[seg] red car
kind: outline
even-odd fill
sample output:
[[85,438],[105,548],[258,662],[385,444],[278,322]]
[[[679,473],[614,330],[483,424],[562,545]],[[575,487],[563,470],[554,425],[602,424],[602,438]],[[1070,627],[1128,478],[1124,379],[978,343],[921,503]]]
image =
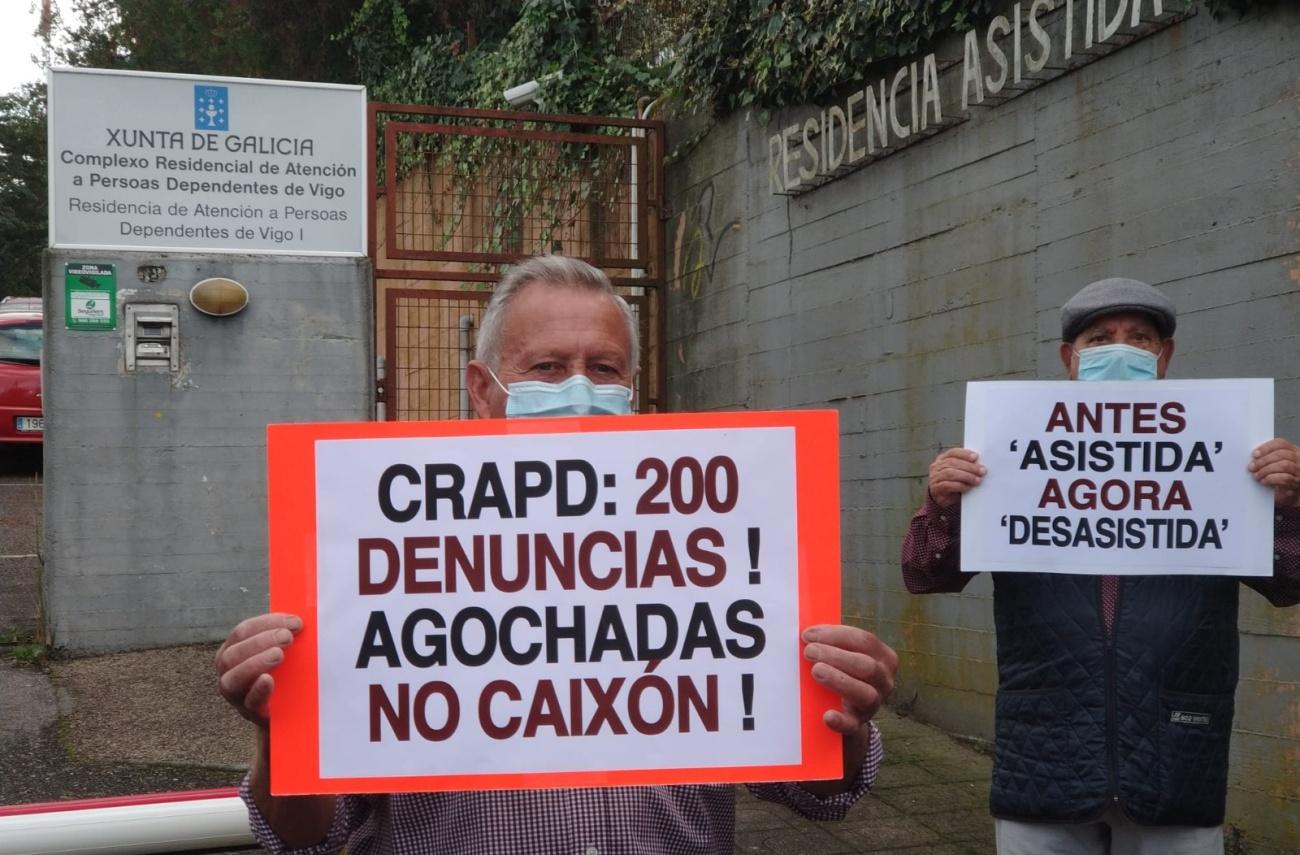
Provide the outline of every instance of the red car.
[[41,395],[42,309],[38,298],[9,298],[0,301],[0,443],[43,443],[44,423]]

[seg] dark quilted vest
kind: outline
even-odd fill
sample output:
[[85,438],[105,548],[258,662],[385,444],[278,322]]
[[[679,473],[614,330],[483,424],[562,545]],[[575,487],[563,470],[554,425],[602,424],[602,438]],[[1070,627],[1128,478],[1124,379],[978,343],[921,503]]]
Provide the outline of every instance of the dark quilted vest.
[[1214,826],[1223,821],[1234,693],[1238,675],[1237,580],[1220,577],[1167,576],[1129,577],[1121,582],[1113,639],[1108,643],[1102,626],[1098,577],[1051,574],[994,574],[1000,684],[996,704],[996,742],[991,808],[996,817],[1028,821],[1073,822],[1095,818],[1115,797],[1130,818],[1145,824]]

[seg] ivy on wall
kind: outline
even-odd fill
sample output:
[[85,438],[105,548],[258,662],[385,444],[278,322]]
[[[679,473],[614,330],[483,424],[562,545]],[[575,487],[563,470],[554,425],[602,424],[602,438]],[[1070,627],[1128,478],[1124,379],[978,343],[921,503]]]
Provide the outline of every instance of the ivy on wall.
[[542,83],[541,93],[547,112],[629,116],[639,96],[659,94],[667,88],[669,65],[658,61],[664,31],[673,32],[680,16],[676,4],[663,0],[611,2],[607,0],[470,0],[462,4],[438,3],[440,15],[417,14],[421,6],[402,0],[365,0],[340,38],[347,42],[357,65],[359,81],[369,86],[371,100],[480,108],[507,108],[502,91],[533,79]]
[[[663,26],[674,21],[680,5],[671,0],[504,0],[437,0],[417,5],[404,0],[365,0],[340,38],[347,41],[372,101],[508,109],[503,92],[527,81],[537,81],[546,113],[630,116],[639,98],[666,90],[669,65],[663,61]],[[616,180],[627,172],[626,151],[576,142],[555,142],[545,152],[513,137],[410,135],[398,139],[397,151],[380,153],[395,158],[399,177],[423,169],[442,178],[420,189],[431,196],[429,221],[435,246],[443,250],[457,240],[472,240],[478,250],[498,252],[538,251],[552,245],[554,235],[616,202]],[[534,224],[523,247],[525,219]]]
[[946,32],[966,29],[1001,3],[997,0],[942,0],[926,3],[897,0],[745,0],[727,3],[694,0],[693,26],[680,40],[673,81],[698,104],[720,115],[752,104],[765,107],[814,102],[831,89],[860,77],[871,64],[919,53],[925,45]]
[[[504,90],[533,79],[540,83],[545,112],[630,117],[639,99],[650,95],[680,114],[707,113],[720,116],[748,107],[770,108],[819,102],[845,85],[863,79],[872,65],[895,62],[927,52],[939,38],[970,29],[1011,8],[1007,0],[563,0],[364,0],[338,39],[347,44],[361,81],[375,101],[505,109]],[[469,165],[496,158],[520,164],[496,189],[489,219],[496,224],[486,243],[495,250],[509,247],[517,230],[512,224],[540,205],[557,224],[572,220],[584,205],[609,202],[592,195],[602,171],[624,168],[579,150],[541,164],[514,157],[508,140],[483,138],[443,140],[435,151],[427,139],[393,153],[401,172],[436,159],[455,165],[454,188],[467,201],[482,179]],[[1232,10],[1242,14],[1277,0],[1165,0],[1166,8],[1200,3],[1216,16]],[[457,205],[440,223],[440,243],[447,243],[461,226],[464,205]],[[545,187],[577,186],[566,198],[548,199]],[[677,147],[687,151],[708,127]]]
[[1216,18],[1220,17],[1227,11],[1231,10],[1243,15],[1255,8],[1274,5],[1278,0],[1205,0],[1204,5]]
[[[541,80],[547,111],[629,117],[639,96],[669,96],[682,112],[705,111],[720,115],[752,105],[766,107],[815,102],[838,87],[861,78],[869,66],[922,54],[941,36],[964,31],[1009,8],[1009,0],[573,0],[365,0],[339,39],[347,44],[362,82],[375,100],[473,107],[506,107],[501,92],[527,80]],[[1233,10],[1241,15],[1278,0],[1199,0],[1216,17]],[[1197,5],[1197,0],[1166,0],[1165,7]]]
[[[671,83],[691,107],[721,115],[752,105],[768,108],[792,104],[814,103],[841,85],[861,78],[867,66],[920,54],[942,35],[964,31],[1009,7],[1007,0],[818,0],[688,0],[690,28],[680,37]],[[1241,14],[1277,0],[1201,0],[1216,17],[1231,9]],[[1197,0],[1168,0],[1167,7],[1182,2],[1193,7]]]

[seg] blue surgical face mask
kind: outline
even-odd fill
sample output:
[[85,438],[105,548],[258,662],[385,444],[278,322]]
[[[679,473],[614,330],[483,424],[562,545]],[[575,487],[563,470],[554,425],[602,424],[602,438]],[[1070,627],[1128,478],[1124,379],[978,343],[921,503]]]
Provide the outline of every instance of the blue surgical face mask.
[[506,418],[523,417],[543,417],[581,415],[626,415],[631,413],[632,390],[628,387],[616,384],[594,384],[584,375],[574,375],[559,383],[549,383],[541,381],[524,381],[512,383],[506,388],[489,368],[489,373],[507,395]]
[[1139,348],[1124,344],[1111,344],[1097,346],[1075,351],[1079,361],[1077,376],[1081,380],[1153,380],[1157,378],[1158,355]]

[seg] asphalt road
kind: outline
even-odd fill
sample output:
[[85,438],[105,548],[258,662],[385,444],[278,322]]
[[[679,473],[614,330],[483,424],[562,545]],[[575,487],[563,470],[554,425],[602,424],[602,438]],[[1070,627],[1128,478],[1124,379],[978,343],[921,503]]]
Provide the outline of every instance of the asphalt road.
[[42,459],[40,446],[0,445],[0,653],[9,642],[29,640],[39,624],[39,558],[42,509]]

